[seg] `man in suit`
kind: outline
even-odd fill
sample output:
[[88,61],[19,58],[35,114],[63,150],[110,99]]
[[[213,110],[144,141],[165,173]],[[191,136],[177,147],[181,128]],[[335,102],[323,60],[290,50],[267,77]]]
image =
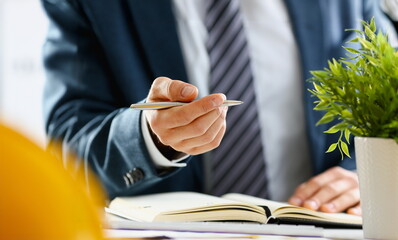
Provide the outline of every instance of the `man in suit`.
[[[170,191],[189,191],[210,192],[212,174],[208,167],[212,160],[211,152],[221,144],[226,130],[227,111],[233,111],[221,106],[226,97],[223,93],[210,94],[208,83],[210,69],[209,56],[205,49],[207,34],[204,22],[206,18],[202,1],[167,0],[163,1],[149,0],[82,1],[78,0],[41,0],[50,20],[50,27],[44,50],[45,66],[47,73],[44,107],[47,133],[51,143],[61,141],[63,154],[70,152],[77,154],[79,160],[70,162],[65,156],[65,166],[91,168],[104,185],[110,197]],[[375,0],[332,1],[314,0],[283,0],[265,1],[248,0],[239,2],[247,36],[257,98],[262,143],[264,148],[269,197],[278,200],[288,200],[294,204],[328,212],[348,211],[360,215],[358,182],[355,170],[355,159],[342,159],[339,153],[324,154],[329,145],[337,140],[335,136],[322,133],[332,125],[314,126],[323,113],[313,111],[314,101],[307,89],[313,87],[305,80],[311,77],[310,71],[323,69],[330,58],[345,57],[342,45],[355,36],[355,32],[346,32],[345,29],[361,29],[359,19],[369,20],[374,16],[379,27],[385,30],[389,25]],[[185,106],[172,109],[140,112],[129,109],[129,104],[140,102],[173,101],[193,102]]]

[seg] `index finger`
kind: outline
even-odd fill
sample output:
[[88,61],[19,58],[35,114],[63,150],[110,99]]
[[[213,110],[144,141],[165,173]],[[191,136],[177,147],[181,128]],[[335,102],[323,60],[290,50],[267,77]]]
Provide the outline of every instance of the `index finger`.
[[328,183],[340,178],[341,176],[336,168],[332,168],[323,173],[320,174],[312,178],[308,181],[300,185],[296,190],[294,194],[290,199],[289,202],[290,202],[295,205],[302,205],[302,203],[306,200],[310,198],[318,192],[324,185],[328,184]]
[[168,113],[161,116],[167,118],[167,122],[169,123],[168,127],[173,128],[187,125],[192,122],[196,119],[208,113],[217,108],[221,107],[226,98],[224,94],[214,94],[207,96],[200,99],[192,102],[183,106],[176,107],[164,110],[158,110],[167,112]]

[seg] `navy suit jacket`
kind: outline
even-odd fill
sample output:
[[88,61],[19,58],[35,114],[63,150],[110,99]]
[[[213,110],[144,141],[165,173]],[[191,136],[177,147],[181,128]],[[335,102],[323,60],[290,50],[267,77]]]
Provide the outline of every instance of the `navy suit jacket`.
[[[185,68],[176,28],[176,21],[173,13],[171,0],[41,0],[50,20],[50,25],[47,40],[44,46],[44,58],[47,77],[44,104],[46,130],[51,142],[60,142],[64,153],[72,152],[77,154],[79,160],[71,161],[65,158],[64,162],[70,168],[91,168],[101,180],[111,198],[116,196],[180,190],[204,191],[204,171],[201,156],[192,157],[185,168],[160,171],[153,166],[144,143],[140,127],[140,111],[129,110],[128,105],[144,100],[155,77],[164,76],[189,82]],[[315,175],[333,166],[339,165],[347,169],[355,169],[355,158],[342,160],[338,152],[324,154],[330,144],[336,141],[336,136],[323,133],[331,125],[314,126],[323,113],[313,111],[314,99],[307,90],[313,86],[305,80],[311,77],[309,71],[323,69],[330,58],[346,57],[342,47],[349,40],[354,37],[354,33],[344,29],[361,29],[360,19],[368,20],[374,16],[380,28],[390,24],[378,8],[378,0],[285,0],[300,51],[301,60],[304,98],[308,137],[311,149],[311,159]]]

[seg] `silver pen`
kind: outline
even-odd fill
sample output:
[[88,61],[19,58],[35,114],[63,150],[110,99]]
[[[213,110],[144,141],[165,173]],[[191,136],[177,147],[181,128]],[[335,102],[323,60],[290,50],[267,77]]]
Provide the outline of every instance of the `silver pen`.
[[[139,110],[155,110],[164,109],[181,106],[188,104],[189,102],[188,103],[182,102],[149,102],[145,103],[133,104],[129,107],[132,109]],[[243,103],[242,101],[234,100],[227,100],[221,105],[224,106],[229,106],[227,107],[239,105]]]

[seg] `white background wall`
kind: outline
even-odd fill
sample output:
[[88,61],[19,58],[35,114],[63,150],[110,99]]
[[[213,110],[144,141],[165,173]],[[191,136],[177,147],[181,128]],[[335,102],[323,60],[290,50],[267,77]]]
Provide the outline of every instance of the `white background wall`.
[[42,92],[44,81],[44,75],[41,56],[41,50],[44,40],[47,28],[47,20],[41,6],[40,0],[0,0],[0,121],[4,122],[22,133],[43,147],[45,142],[41,103],[42,99]]

